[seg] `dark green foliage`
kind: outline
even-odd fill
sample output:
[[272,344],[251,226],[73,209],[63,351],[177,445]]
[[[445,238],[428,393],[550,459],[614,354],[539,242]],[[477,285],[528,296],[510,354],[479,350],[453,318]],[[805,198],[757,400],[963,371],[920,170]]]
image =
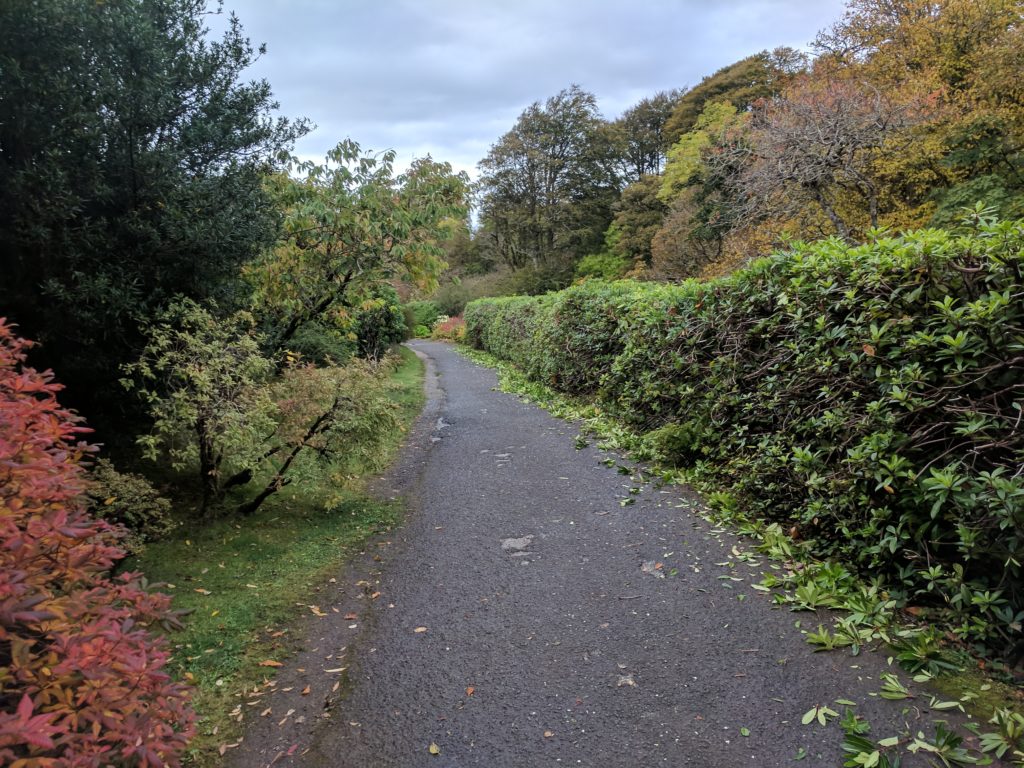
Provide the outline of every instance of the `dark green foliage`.
[[1024,472],[1024,221],[983,223],[965,234],[926,230],[852,247],[831,239],[763,259],[728,279],[677,286],[589,283],[546,297],[482,300],[466,308],[467,341],[512,362],[531,375],[570,393],[596,393],[603,405],[644,432],[657,431],[649,440],[669,461],[693,465],[697,475],[729,488],[743,512],[794,527],[824,555],[842,558],[883,579],[894,596],[931,607],[963,638],[1003,653],[1020,641],[1024,606]]
[[305,324],[295,333],[288,346],[288,350],[296,353],[305,361],[320,365],[342,364],[357,353],[357,343],[348,333],[324,323],[314,321]]
[[630,263],[650,265],[652,260],[652,240],[664,223],[669,207],[658,196],[661,180],[659,176],[647,175],[626,187],[614,208],[615,215],[612,226],[618,234],[612,250]]
[[128,533],[120,544],[130,553],[139,553],[147,542],[158,540],[166,536],[176,526],[170,517],[171,503],[159,493],[148,480],[140,475],[118,472],[108,459],[99,459],[89,473],[88,508],[92,515],[124,526]]
[[514,127],[497,142],[479,164],[481,175],[478,185],[481,221],[498,259],[513,270],[529,266],[540,270],[568,266],[571,273],[571,261],[600,248],[602,237],[611,219],[611,207],[618,195],[614,141],[600,115],[594,95],[574,85],[541,103],[536,101],[521,114]]
[[406,338],[407,326],[398,295],[394,288],[386,283],[382,283],[365,292],[363,296],[355,301],[354,323],[359,357],[378,361],[393,346],[400,343]]
[[646,175],[660,173],[669,144],[664,134],[665,123],[672,114],[681,95],[679,90],[657,92],[654,96],[645,98],[627,110],[620,118],[610,125],[616,147],[616,153],[620,156],[621,174],[624,180],[635,183]]
[[0,3],[0,306],[26,333],[43,342],[44,362],[59,370],[75,403],[87,405],[92,417],[117,407],[103,399],[120,363],[131,359],[141,346],[138,323],[175,293],[199,299],[217,296],[225,305],[240,264],[250,259],[276,236],[277,215],[262,186],[264,174],[278,152],[307,130],[304,126],[270,117],[276,107],[266,81],[247,81],[242,71],[258,56],[234,18],[221,40],[208,41],[202,34],[206,0],[168,0],[164,2],[97,2],[87,0]]
[[[430,329],[442,312],[438,304],[434,301],[413,301],[405,305],[403,309],[409,335],[418,337],[421,335],[416,332],[416,328],[422,326],[427,330],[424,336],[429,336]],[[463,307],[459,307],[455,314],[460,314]]]

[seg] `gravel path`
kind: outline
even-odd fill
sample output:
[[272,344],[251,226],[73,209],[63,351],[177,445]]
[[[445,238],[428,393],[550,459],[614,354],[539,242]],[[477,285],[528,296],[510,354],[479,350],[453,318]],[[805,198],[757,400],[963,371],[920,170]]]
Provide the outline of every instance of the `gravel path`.
[[446,344],[416,341],[412,348],[432,359],[440,381],[400,463],[377,490],[406,498],[409,521],[388,540],[379,542],[333,584],[336,613],[306,622],[306,648],[280,677],[272,715],[250,720],[244,744],[228,753],[229,764],[346,768],[447,766],[785,766],[806,752],[802,765],[841,766],[839,726],[801,725],[801,716],[811,707],[849,698],[873,725],[875,739],[897,734],[906,722],[931,734],[926,695],[898,703],[877,698],[879,673],[889,670],[884,653],[812,653],[794,622],[816,628],[817,616],[773,607],[767,596],[749,587],[768,563],[756,568],[739,561],[732,570],[718,566],[749,546],[691,513],[700,501],[685,490],[637,482],[602,463],[609,455],[593,447],[575,448],[576,427],[497,389],[495,373],[471,363]]

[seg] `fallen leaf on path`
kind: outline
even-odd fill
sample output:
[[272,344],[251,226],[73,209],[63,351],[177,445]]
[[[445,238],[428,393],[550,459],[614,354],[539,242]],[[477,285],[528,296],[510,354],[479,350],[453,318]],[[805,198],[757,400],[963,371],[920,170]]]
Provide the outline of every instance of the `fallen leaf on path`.
[[627,675],[619,675],[617,682],[616,687],[621,687],[625,686],[632,687],[637,687],[637,684],[634,679],[632,673]]
[[347,620],[354,620],[358,618],[358,614],[354,612],[349,612],[344,615],[344,619]]
[[371,594],[371,599],[376,599],[380,597],[382,593],[378,591]]
[[423,633],[427,632],[427,627],[425,626],[420,626],[413,629],[414,633]]
[[194,591],[200,594],[207,595],[213,594],[210,591],[203,588],[196,588]]
[[546,738],[550,738],[554,736],[554,732],[550,730],[545,730],[544,733],[544,737]]
[[301,695],[305,696],[310,694],[312,688],[308,685],[302,690]]
[[473,696],[473,695],[475,691],[475,687],[473,686],[469,686],[465,689],[467,697],[468,696]]
[[435,743],[432,742],[428,748],[428,752],[432,755],[436,755],[434,756],[440,755],[441,751],[440,747]]
[[312,613],[319,617],[323,617],[327,615],[326,613],[321,610],[319,606],[313,605],[308,605]]
[[259,666],[266,667],[273,667],[275,668],[283,666],[283,663],[273,660],[265,660],[260,662]]
[[239,746],[239,742],[228,744],[222,744],[218,747],[218,751],[221,756],[225,754],[227,750]]
[[291,716],[296,711],[293,709],[289,709],[285,715],[278,723],[279,727],[283,725]]
[[641,566],[641,571],[646,574],[652,575],[658,578],[664,578],[664,574],[661,570],[661,564],[657,563],[653,560],[644,561]]

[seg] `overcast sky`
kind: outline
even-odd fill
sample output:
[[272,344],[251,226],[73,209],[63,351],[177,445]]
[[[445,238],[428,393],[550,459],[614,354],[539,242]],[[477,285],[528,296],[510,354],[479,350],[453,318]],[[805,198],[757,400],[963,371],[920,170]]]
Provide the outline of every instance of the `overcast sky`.
[[663,90],[696,85],[702,77],[749,54],[779,46],[806,47],[818,31],[840,18],[845,2],[836,0],[225,0],[225,10],[236,12],[253,44],[267,43],[267,54],[246,74],[268,79],[284,115],[309,117],[318,127],[295,148],[301,157],[319,160],[340,140],[350,136],[366,149],[396,149],[400,166],[427,154],[473,174],[477,163],[530,103],[547,98],[574,83],[595,94],[604,117],[613,118],[642,98]]

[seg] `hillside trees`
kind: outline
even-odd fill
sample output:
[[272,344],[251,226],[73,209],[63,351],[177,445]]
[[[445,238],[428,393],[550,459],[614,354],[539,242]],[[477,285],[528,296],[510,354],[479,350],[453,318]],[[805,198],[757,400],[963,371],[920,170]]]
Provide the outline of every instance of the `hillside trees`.
[[653,276],[661,278],[687,277],[698,273],[703,266],[721,258],[725,237],[736,228],[757,223],[759,212],[751,212],[752,219],[742,220],[735,202],[734,183],[749,161],[750,153],[749,131],[750,113],[738,111],[731,103],[715,101],[707,104],[689,131],[682,136],[670,150],[664,174],[659,181],[658,197],[667,208],[662,226],[652,234],[650,249]]
[[[203,24],[207,0],[130,3],[97,3],[84,0],[39,3],[3,3],[0,8],[0,244],[4,277],[0,284],[0,305],[32,335],[44,343],[45,360],[58,366],[78,402],[116,378],[117,365],[131,358],[142,344],[136,326],[172,295],[226,298],[240,267],[274,241],[278,216],[262,180],[277,154],[307,130],[306,124],[270,116],[276,107],[267,81],[242,82],[242,72],[258,55],[233,16],[221,40],[207,41]],[[88,400],[90,413],[108,412],[115,405],[98,397]]]
[[512,130],[503,136],[480,163],[481,218],[502,261],[514,269],[529,266],[536,268],[566,266],[586,253],[598,250],[611,217],[610,207],[618,193],[618,180],[615,170],[614,145],[597,109],[595,96],[574,85],[541,103],[533,103],[520,116]]
[[664,126],[664,135],[670,146],[675,144],[682,135],[692,130],[707,104],[715,102],[729,103],[739,111],[745,111],[759,100],[777,95],[794,75],[802,71],[806,64],[804,55],[790,48],[781,47],[772,51],[762,51],[722,68],[704,79],[696,86],[690,89],[679,98]]
[[[749,132],[749,147],[744,149],[743,169],[732,181],[736,217],[788,219],[800,217],[809,205],[825,216],[836,233],[849,243],[862,238],[863,232],[880,224],[880,216],[906,203],[889,195],[884,174],[886,160],[900,156],[914,140],[908,129],[923,118],[923,105],[899,103],[867,82],[822,78],[804,78],[786,89],[785,95],[764,102],[753,111]],[[706,158],[711,166],[733,162],[723,153],[715,153]],[[803,223],[802,230],[811,232],[813,227]]]
[[931,197],[935,223],[947,224],[956,220],[962,207],[982,202],[1005,215],[1017,215],[1024,207],[1024,96],[1019,75],[1024,59],[1021,25],[1024,11],[1017,0],[943,0],[937,3],[920,0],[853,0],[842,20],[818,36],[816,45],[821,61],[851,71],[899,99],[932,97],[940,108],[916,136],[897,170],[914,188],[910,192]]
[[649,266],[652,258],[651,243],[654,236],[661,227],[668,208],[658,195],[660,188],[660,178],[655,175],[645,175],[625,188],[620,198],[613,207],[614,217],[611,227],[618,233],[612,250],[630,265]]

